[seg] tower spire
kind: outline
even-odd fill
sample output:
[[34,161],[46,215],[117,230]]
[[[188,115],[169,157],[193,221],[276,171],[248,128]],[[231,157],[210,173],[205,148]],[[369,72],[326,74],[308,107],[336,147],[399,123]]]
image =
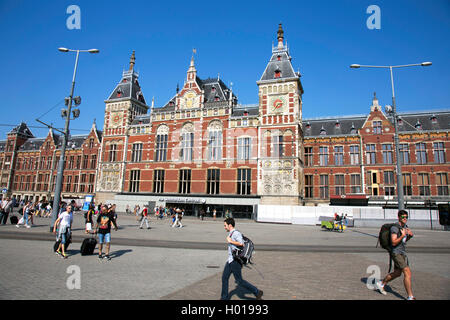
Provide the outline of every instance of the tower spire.
[[283,48],[284,34],[284,32],[282,28],[282,24],[280,22],[279,27],[277,33],[278,44],[278,48]]
[[134,70],[135,60],[135,52],[134,49],[130,58],[130,62],[129,71],[130,71]]

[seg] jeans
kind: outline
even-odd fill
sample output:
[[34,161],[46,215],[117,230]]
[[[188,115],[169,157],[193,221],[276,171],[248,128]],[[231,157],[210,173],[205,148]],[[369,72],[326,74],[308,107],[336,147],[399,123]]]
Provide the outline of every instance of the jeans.
[[148,218],[145,216],[144,215],[141,221],[140,228],[142,228],[144,223],[144,220],[148,229],[149,227]]
[[254,286],[242,278],[242,266],[236,261],[229,263],[227,262],[225,265],[222,276],[222,283],[221,300],[229,300],[228,291],[228,284],[232,273],[238,285],[242,286],[246,288],[251,292],[256,295],[258,294],[259,290]]
[[99,240],[99,244],[108,243],[112,242],[111,241],[111,233],[104,234],[100,233],[98,233]]

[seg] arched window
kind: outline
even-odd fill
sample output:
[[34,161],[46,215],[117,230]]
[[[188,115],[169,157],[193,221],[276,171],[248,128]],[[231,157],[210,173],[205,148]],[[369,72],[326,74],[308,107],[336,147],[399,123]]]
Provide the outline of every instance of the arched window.
[[222,131],[223,127],[221,121],[215,120],[209,124],[208,129],[208,148],[207,153],[208,151],[207,159],[213,161],[218,161],[222,159]]

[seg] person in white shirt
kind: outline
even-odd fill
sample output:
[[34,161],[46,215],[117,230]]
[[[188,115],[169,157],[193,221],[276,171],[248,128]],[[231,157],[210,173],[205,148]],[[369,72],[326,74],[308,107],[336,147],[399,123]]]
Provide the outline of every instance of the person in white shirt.
[[67,258],[67,254],[65,252],[65,245],[68,240],[70,236],[71,218],[71,212],[72,208],[70,204],[66,207],[66,211],[62,212],[59,216],[55,222],[53,230],[54,234],[56,234],[57,226],[59,225],[58,231],[58,235],[57,239],[61,241],[57,250],[56,253],[60,254],[63,258]]

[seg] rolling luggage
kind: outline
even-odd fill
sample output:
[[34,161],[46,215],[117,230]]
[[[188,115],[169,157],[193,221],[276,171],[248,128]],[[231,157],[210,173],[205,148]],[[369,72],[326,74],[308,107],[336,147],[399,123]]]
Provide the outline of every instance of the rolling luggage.
[[17,216],[11,216],[10,219],[11,224],[17,225],[15,224],[17,224],[19,220]]
[[97,244],[97,240],[93,237],[91,238],[87,238],[83,240],[80,251],[82,256],[88,255],[92,255],[94,252],[95,248]]

